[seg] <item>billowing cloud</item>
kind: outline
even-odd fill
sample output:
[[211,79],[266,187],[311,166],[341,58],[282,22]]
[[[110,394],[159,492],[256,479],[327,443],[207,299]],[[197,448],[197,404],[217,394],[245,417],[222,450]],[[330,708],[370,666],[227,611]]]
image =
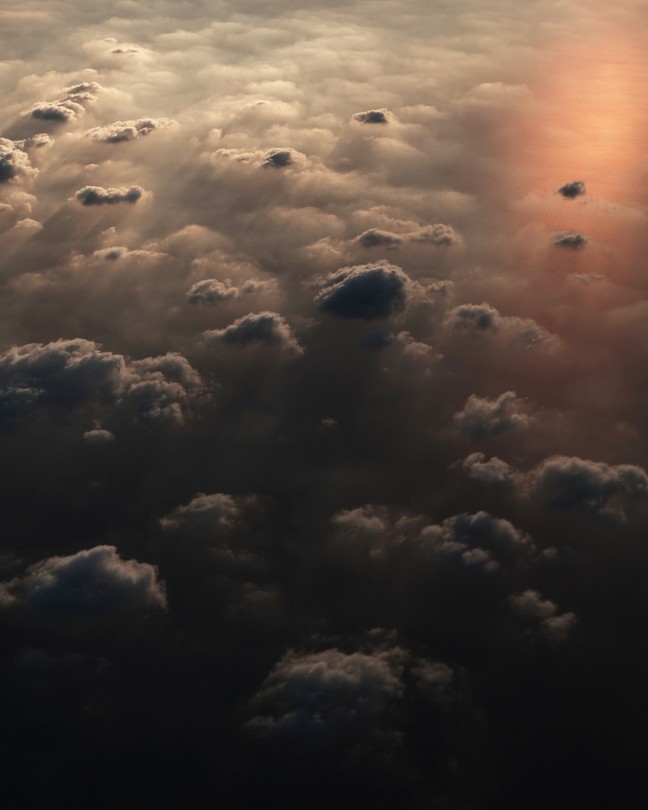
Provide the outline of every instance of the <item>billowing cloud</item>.
[[626,510],[648,495],[648,476],[643,468],[636,465],[613,465],[575,457],[557,456],[548,458],[526,473],[496,457],[487,460],[482,452],[473,454],[464,460],[463,467],[470,477],[485,483],[499,483],[517,488],[519,493],[528,497],[538,497],[549,506],[562,509],[573,509],[618,522],[625,522],[627,518]]
[[86,137],[90,138],[95,141],[115,144],[123,142],[135,140],[139,138],[144,137],[161,128],[165,128],[170,126],[174,123],[172,120],[164,118],[157,119],[149,118],[143,118],[130,121],[117,121],[109,125],[102,127],[98,127],[91,129],[86,132]]
[[284,318],[276,312],[261,312],[259,313],[250,313],[238,319],[224,329],[208,330],[203,333],[206,340],[218,339],[224,343],[242,346],[253,344],[264,344],[268,346],[277,346],[297,354],[302,353],[302,348],[295,337],[291,328]]
[[134,203],[138,201],[144,193],[144,189],[136,185],[129,187],[106,188],[97,186],[86,186],[78,190],[75,194],[75,199],[85,206],[112,205],[122,203]]
[[514,391],[507,391],[494,400],[490,400],[471,395],[466,402],[463,409],[454,415],[454,420],[460,429],[477,437],[527,426],[529,422],[529,417],[525,412],[525,405],[523,401],[519,400]]
[[0,138],[0,183],[5,183],[18,180],[25,177],[29,177],[37,174],[37,170],[32,167],[28,154],[24,150],[20,142],[17,143],[6,138]]
[[25,575],[0,584],[0,604],[4,607],[20,607],[44,619],[82,619],[127,611],[166,608],[166,599],[164,589],[153,566],[133,560],[122,560],[114,547],[105,545],[84,550],[68,557],[51,557],[32,566]]
[[322,289],[315,299],[320,311],[342,318],[358,318],[368,320],[387,318],[404,310],[407,302],[408,290],[412,281],[399,267],[385,263],[374,265],[363,265],[341,268],[322,281]]

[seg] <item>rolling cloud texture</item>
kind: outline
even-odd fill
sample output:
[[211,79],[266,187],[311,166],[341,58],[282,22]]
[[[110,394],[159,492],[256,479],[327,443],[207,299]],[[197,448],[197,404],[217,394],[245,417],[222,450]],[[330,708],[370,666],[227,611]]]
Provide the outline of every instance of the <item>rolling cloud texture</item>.
[[[587,152],[587,119],[572,125],[547,100],[543,58],[557,42],[586,47],[608,12],[591,2],[339,2],[125,0],[104,6],[72,0],[29,0],[0,9],[3,102],[0,144],[0,426],[2,514],[0,592],[3,793],[8,807],[176,808],[357,807],[428,809],[635,807],[645,763],[648,483],[646,221],[645,153],[628,192],[596,181],[605,167]],[[540,159],[542,142],[579,158],[566,171]],[[639,10],[624,2],[614,25],[637,26]],[[555,83],[578,65],[554,59]],[[582,126],[583,148],[569,151]]]

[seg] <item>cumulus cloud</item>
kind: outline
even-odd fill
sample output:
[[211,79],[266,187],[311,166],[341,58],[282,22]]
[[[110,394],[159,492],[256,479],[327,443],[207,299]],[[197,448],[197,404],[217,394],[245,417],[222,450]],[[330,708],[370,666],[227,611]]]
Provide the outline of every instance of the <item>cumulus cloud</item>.
[[592,515],[622,523],[627,522],[627,510],[635,503],[648,495],[648,476],[643,468],[636,465],[613,465],[576,457],[556,456],[546,459],[526,473],[496,457],[486,460],[485,455],[479,452],[472,454],[463,461],[463,468],[470,477],[485,483],[496,483],[516,487],[523,496],[540,498],[546,505],[562,509],[576,509]]
[[291,148],[277,148],[271,150],[264,155],[263,162],[263,166],[267,168],[281,169],[301,162],[305,160],[305,156],[301,153]]
[[21,142],[15,142],[6,138],[0,138],[0,183],[6,183],[19,180],[26,177],[31,177],[37,174],[37,170],[32,166],[28,155],[22,147]]
[[501,432],[514,428],[526,427],[529,422],[529,417],[525,412],[525,403],[517,397],[515,392],[507,391],[494,400],[490,400],[471,395],[466,402],[463,409],[454,415],[454,421],[460,429],[478,437]]
[[178,423],[183,421],[192,396],[201,390],[201,379],[185,358],[177,353],[131,361],[121,355],[103,351],[97,343],[81,339],[56,341],[48,344],[29,344],[13,348],[0,355],[0,397],[5,417],[23,415],[29,411],[27,406],[44,405],[73,407],[92,402],[134,408],[136,416],[147,421],[165,420]]
[[585,195],[586,191],[584,181],[576,180],[577,181],[572,181],[565,184],[558,189],[558,193],[567,199],[573,199],[577,197]]
[[151,118],[143,118],[138,120],[126,121],[117,121],[109,125],[88,130],[85,134],[89,138],[95,141],[114,144],[134,140],[146,136],[159,129],[172,126],[175,122],[170,119],[164,118],[155,119]]
[[481,335],[490,335],[501,334],[513,344],[525,348],[530,348],[538,345],[555,343],[556,337],[531,319],[514,316],[504,316],[496,309],[485,301],[480,304],[463,304],[449,311],[446,320],[447,327],[453,334],[475,338]]
[[561,232],[554,237],[553,244],[558,247],[574,250],[578,250],[586,246],[588,239],[580,233],[568,232]]
[[154,566],[133,560],[122,560],[114,546],[102,545],[65,557],[50,557],[32,566],[25,575],[0,584],[0,605],[7,607],[20,607],[44,619],[83,619],[139,610],[166,608],[166,598],[163,584],[159,580]]
[[135,185],[130,187],[125,187],[107,188],[96,186],[86,186],[78,190],[75,194],[75,199],[85,206],[112,205],[122,203],[134,203],[138,201],[144,193],[144,189],[139,186]]
[[342,318],[358,318],[368,320],[383,319],[402,312],[406,306],[411,280],[400,267],[383,262],[376,265],[361,265],[342,268],[331,274],[321,282],[322,289],[317,295],[315,299],[320,311]]
[[262,344],[280,347],[293,353],[300,354],[303,350],[286,320],[277,312],[250,313],[236,320],[224,329],[208,330],[202,333],[207,340],[219,339],[222,343],[244,346],[252,344]]
[[393,114],[385,108],[370,110],[356,113],[353,116],[353,120],[357,121],[363,124],[389,124],[393,119]]
[[31,117],[40,120],[64,123],[75,120],[84,114],[86,104],[97,101],[97,93],[103,88],[96,82],[83,82],[66,88],[64,97],[50,101],[37,102],[31,110]]

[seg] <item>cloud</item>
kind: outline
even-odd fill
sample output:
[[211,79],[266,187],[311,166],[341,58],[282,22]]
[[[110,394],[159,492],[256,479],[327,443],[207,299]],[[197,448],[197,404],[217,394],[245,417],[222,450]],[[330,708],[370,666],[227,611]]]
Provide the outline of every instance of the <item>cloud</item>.
[[553,244],[558,247],[574,250],[578,250],[586,246],[588,242],[588,239],[580,233],[568,232],[561,232],[554,237]]
[[166,609],[166,598],[163,585],[158,579],[156,569],[151,565],[133,560],[122,560],[114,546],[102,545],[64,557],[50,557],[32,566],[25,575],[0,584],[0,605],[7,607],[19,607],[47,620],[84,619],[141,610]]
[[545,344],[551,345],[556,343],[556,337],[550,333],[532,319],[501,315],[498,310],[485,301],[480,304],[462,304],[449,311],[446,317],[446,326],[455,335],[476,338],[482,335],[489,335],[501,334],[512,344],[526,349]]
[[277,148],[265,153],[263,160],[263,167],[268,168],[280,169],[305,161],[305,155],[291,148]]
[[353,114],[353,120],[357,121],[363,124],[389,124],[393,119],[393,114],[388,110],[382,107],[381,109],[369,110]]
[[187,292],[186,297],[189,304],[214,304],[223,301],[232,300],[238,298],[240,294],[239,290],[236,286],[213,279],[205,279],[194,284]]
[[85,114],[85,104],[97,101],[97,93],[103,88],[96,82],[84,82],[66,88],[64,97],[56,100],[39,102],[34,105],[30,113],[32,118],[40,120],[65,123],[74,120]]
[[28,155],[23,148],[24,142],[15,142],[6,138],[0,138],[0,183],[6,183],[35,176],[38,172],[32,165]]
[[292,353],[301,354],[303,350],[295,337],[291,328],[284,318],[277,312],[267,312],[250,313],[236,320],[224,329],[208,330],[203,333],[206,340],[219,339],[222,343],[244,346],[252,344],[264,344],[268,346],[278,346]]
[[184,419],[193,396],[201,392],[201,378],[183,356],[176,353],[130,361],[121,355],[102,351],[98,344],[83,339],[54,341],[48,344],[29,344],[13,348],[0,355],[0,397],[5,417],[24,415],[37,405],[71,408],[90,403],[124,407],[133,412],[134,416],[145,421],[166,421],[181,423]]
[[113,205],[125,202],[131,204],[136,202],[141,198],[144,193],[144,189],[136,185],[129,187],[106,188],[97,186],[86,186],[78,190],[75,194],[75,199],[85,206]]
[[515,487],[522,496],[538,498],[548,506],[561,509],[573,509],[619,523],[624,523],[628,520],[627,511],[634,503],[648,496],[648,476],[643,468],[636,465],[613,465],[576,457],[554,456],[546,459],[525,473],[496,457],[486,460],[484,454],[477,451],[463,461],[463,468],[469,476],[484,483],[499,484]]
[[365,247],[378,247],[397,248],[403,243],[403,236],[378,229],[373,228],[364,232],[357,237],[358,242]]
[[117,121],[109,125],[88,130],[84,135],[94,141],[114,144],[138,139],[144,137],[161,128],[167,128],[176,123],[170,119],[164,118],[155,119],[151,118],[142,118],[137,120],[125,121]]
[[584,181],[577,180],[565,184],[558,189],[558,193],[567,199],[573,199],[579,196],[585,195],[586,191]]
[[507,391],[494,400],[490,400],[471,395],[466,402],[463,409],[455,414],[453,418],[455,423],[461,430],[469,433],[476,437],[481,437],[490,434],[495,434],[515,428],[527,427],[529,423],[529,416],[524,412],[525,404],[523,400],[518,399],[515,392]]
[[411,280],[400,267],[383,262],[376,265],[361,265],[342,268],[331,274],[321,282],[322,289],[315,298],[319,311],[343,318],[356,318],[370,320],[387,318],[404,310],[406,306]]
[[84,432],[83,437],[85,442],[91,445],[104,445],[111,444],[114,440],[114,436],[110,431],[100,428],[96,428]]
[[439,223],[422,228],[407,235],[412,242],[442,246],[455,246],[461,244],[461,238],[451,226]]

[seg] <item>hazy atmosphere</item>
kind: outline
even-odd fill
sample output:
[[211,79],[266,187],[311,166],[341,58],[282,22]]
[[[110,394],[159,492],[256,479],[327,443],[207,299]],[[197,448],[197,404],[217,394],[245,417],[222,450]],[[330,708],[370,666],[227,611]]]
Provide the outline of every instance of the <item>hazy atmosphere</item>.
[[518,810],[644,808],[648,594],[648,129],[645,3],[584,0],[370,0],[322,5],[304,0],[126,0],[101,4],[69,0],[5,0],[0,5],[0,494],[0,667],[5,801],[11,810],[56,807],[96,809],[401,808],[405,810]]

